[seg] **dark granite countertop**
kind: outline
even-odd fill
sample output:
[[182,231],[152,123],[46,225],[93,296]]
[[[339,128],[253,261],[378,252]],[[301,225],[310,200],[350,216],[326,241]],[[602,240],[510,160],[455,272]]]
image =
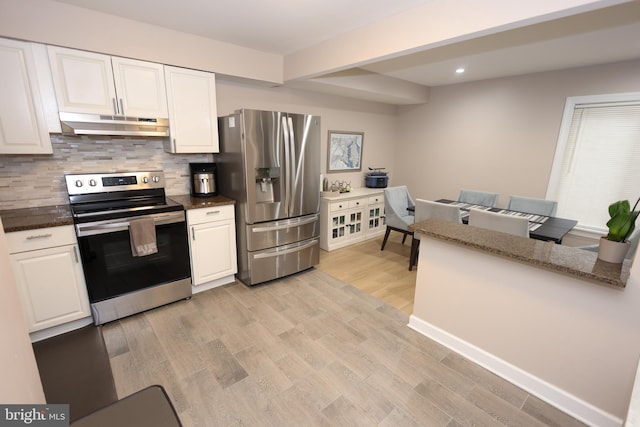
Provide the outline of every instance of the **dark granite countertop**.
[[59,226],[73,225],[73,220],[69,205],[57,205],[55,206],[50,206],[4,210],[0,211],[0,216],[2,219],[3,227],[5,232],[12,232]]
[[613,264],[597,259],[597,253],[534,239],[521,237],[465,225],[435,219],[431,219],[409,226],[414,231],[436,239],[447,241],[464,246],[532,265],[541,268],[618,288],[625,288],[632,262],[628,260],[621,264]]
[[[69,205],[57,205],[55,206],[50,206],[4,210],[0,212],[5,233],[68,225],[73,225],[73,219]],[[193,209],[225,205],[234,205],[235,201],[224,196],[204,197],[193,197],[189,195],[168,196],[167,197],[183,205],[186,210]]]
[[169,196],[167,197],[183,205],[186,210],[210,207],[226,205],[232,205],[236,203],[235,200],[222,196],[195,197],[190,195],[177,195],[175,196]]

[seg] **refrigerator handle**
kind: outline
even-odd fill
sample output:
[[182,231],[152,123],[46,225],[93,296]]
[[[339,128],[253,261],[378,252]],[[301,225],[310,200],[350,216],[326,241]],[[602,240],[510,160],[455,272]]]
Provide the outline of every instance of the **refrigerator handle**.
[[303,250],[318,244],[319,240],[318,239],[314,239],[293,248],[285,249],[279,249],[277,248],[273,250],[267,252],[259,253],[253,256],[254,259],[271,258],[276,257],[287,254],[299,252]]
[[289,191],[290,197],[288,209],[290,216],[294,210],[294,204],[296,200],[296,183],[295,179],[296,175],[296,170],[300,165],[296,156],[295,143],[295,136],[293,122],[291,117],[287,115],[287,130],[289,134],[290,160],[288,164],[290,165],[289,170],[288,168],[290,186]]
[[287,119],[286,115],[282,115],[282,125],[285,159],[285,165],[286,167],[284,171],[285,189],[285,204],[287,212],[287,216],[289,216],[291,212],[290,206],[292,197],[291,190],[291,175],[290,171],[292,163],[291,153],[290,149],[289,132],[288,126]]
[[319,218],[318,215],[314,215],[304,219],[294,219],[281,223],[279,222],[274,225],[262,227],[257,227],[251,229],[252,233],[264,232],[268,232],[297,227],[315,222],[317,222]]

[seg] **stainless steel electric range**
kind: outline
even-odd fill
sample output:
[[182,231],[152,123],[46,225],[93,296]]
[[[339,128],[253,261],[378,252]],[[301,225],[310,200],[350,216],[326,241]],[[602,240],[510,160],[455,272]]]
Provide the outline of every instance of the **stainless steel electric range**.
[[[184,207],[166,197],[163,171],[134,172],[65,175],[66,183],[80,251],[94,322],[98,325],[192,296],[188,239]],[[143,219],[148,229],[155,252],[142,255],[134,250],[130,230],[134,223],[139,223]]]

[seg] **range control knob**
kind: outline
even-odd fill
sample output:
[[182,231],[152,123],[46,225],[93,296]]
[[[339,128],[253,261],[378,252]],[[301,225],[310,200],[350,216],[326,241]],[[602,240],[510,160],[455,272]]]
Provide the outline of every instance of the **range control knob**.
[[75,182],[75,186],[77,187],[81,187],[83,186],[83,182],[80,180],[76,180]]
[[91,187],[95,187],[97,184],[97,183],[95,179],[91,179],[89,182],[89,184]]
[[152,179],[152,180],[154,183],[158,183],[160,180],[161,179],[157,176],[153,176]]
[[144,176],[142,179],[142,182],[146,184],[150,181],[149,180],[148,177]]

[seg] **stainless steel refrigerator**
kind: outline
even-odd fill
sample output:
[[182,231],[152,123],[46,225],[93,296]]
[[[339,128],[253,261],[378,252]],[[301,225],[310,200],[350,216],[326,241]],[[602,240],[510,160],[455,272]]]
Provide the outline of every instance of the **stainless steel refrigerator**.
[[309,268],[319,263],[320,147],[320,117],[310,115],[243,109],[231,115],[219,118],[220,154],[216,154],[218,193],[236,200],[236,226],[238,257],[238,278],[249,286],[289,275]]

